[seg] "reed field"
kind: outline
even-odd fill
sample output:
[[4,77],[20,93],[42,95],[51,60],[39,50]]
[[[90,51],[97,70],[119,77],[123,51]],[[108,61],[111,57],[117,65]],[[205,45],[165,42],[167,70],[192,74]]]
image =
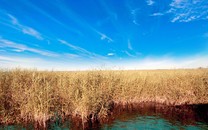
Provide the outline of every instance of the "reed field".
[[103,71],[99,70],[91,71],[64,72],[48,71],[42,71],[18,69],[13,70],[0,70],[0,123],[5,124],[27,122],[37,122],[44,126],[46,121],[53,117],[58,115],[62,117],[70,116],[79,117],[83,120],[86,120],[91,114],[91,118],[107,118],[111,110],[112,104],[121,104],[149,102],[163,103],[169,105],[198,104],[208,104],[208,69],[157,70],[112,71]]

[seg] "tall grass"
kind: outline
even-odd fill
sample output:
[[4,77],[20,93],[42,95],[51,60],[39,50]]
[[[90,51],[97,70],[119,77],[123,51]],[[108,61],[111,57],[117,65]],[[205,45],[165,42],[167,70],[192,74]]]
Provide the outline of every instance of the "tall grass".
[[5,124],[12,123],[16,123],[24,121],[29,122],[37,122],[45,127],[45,122],[49,119],[57,115],[64,117],[68,115],[77,116],[85,120],[91,115],[91,118],[104,118],[108,116],[112,103],[124,104],[131,103],[151,102],[164,103],[170,105],[208,103],[208,69],[184,70],[163,70],[141,71],[94,71],[72,72],[62,72],[27,70],[15,69],[17,70],[0,70],[0,122]]

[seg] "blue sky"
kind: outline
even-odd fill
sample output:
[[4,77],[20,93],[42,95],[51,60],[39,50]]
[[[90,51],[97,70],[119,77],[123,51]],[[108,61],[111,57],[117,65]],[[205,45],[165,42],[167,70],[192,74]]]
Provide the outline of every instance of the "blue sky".
[[12,68],[17,67],[60,70],[104,69],[160,69],[185,68],[208,67],[208,0],[118,0],[53,0],[49,1],[31,0],[0,0],[0,68]]

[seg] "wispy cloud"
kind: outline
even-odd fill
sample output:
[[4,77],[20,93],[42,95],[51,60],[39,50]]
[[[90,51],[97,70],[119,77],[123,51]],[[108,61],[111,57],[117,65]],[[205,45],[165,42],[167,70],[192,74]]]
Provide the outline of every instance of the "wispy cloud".
[[17,52],[23,52],[25,50],[17,49],[12,49],[12,51]]
[[33,29],[34,28],[24,26],[22,29],[22,32],[29,35],[33,36],[40,40],[44,40],[43,39],[40,33]]
[[112,53],[109,53],[106,55],[110,56],[114,56],[116,54]]
[[137,14],[139,10],[140,9],[131,9],[132,22],[136,25],[140,25],[137,21]]
[[124,53],[130,57],[136,57],[136,56],[127,51],[123,51]]
[[132,22],[136,25],[141,25],[137,22],[138,21],[134,19]]
[[32,63],[36,62],[39,58],[31,58],[33,59],[29,58],[25,58],[15,57],[4,56],[0,56],[0,61],[13,62],[13,64],[19,62],[20,62],[24,63],[22,62],[27,63]]
[[[66,5],[63,1],[58,1],[57,0],[58,4],[53,2],[54,3],[49,3],[56,8],[57,8],[69,19],[73,21],[79,26],[85,29],[88,29],[93,32],[99,35],[101,40],[107,40],[108,43],[115,41],[114,40],[108,36],[106,34],[102,33],[95,28],[87,22],[81,17],[75,13],[69,8]],[[61,25],[71,31],[73,31],[78,34],[81,35],[85,35],[80,32],[76,30],[79,30],[75,28],[74,28],[70,30],[71,27],[68,26],[50,15],[50,14],[36,6],[29,2],[27,4],[36,9],[37,11],[46,16],[55,22]],[[115,19],[117,17],[114,13],[115,17],[114,15]]]
[[84,54],[88,54],[91,55],[92,53],[82,48],[69,43],[69,42],[59,39],[58,40],[59,42],[73,49],[74,50],[81,52]]
[[[81,36],[83,35],[77,28],[73,28],[71,25],[71,27],[69,26],[65,23],[59,19],[55,17],[45,10],[34,4],[30,1],[25,1],[24,4],[25,4],[29,7],[35,11],[40,15],[44,15],[42,16],[46,17],[53,22],[57,23],[55,24],[62,26],[60,27],[64,27],[65,30],[69,31],[69,32],[74,34],[74,33]],[[51,5],[49,6],[53,6],[53,8],[64,12],[63,14],[66,14],[68,16],[69,14],[70,18],[69,16],[68,19],[72,19],[73,20],[77,18],[72,17],[73,15],[66,10],[65,11],[66,6],[65,8],[66,5],[64,3],[63,5],[61,1],[57,1],[55,2],[49,2],[47,3]]]
[[151,6],[152,5],[155,3],[153,0],[146,0],[147,5]]
[[[56,1],[59,3],[57,4],[53,2],[54,3],[50,3],[55,7],[59,9],[67,18],[75,22],[76,24],[84,29],[87,29],[98,35],[99,35],[101,40],[105,40],[109,43],[114,42],[114,41],[111,37],[104,33],[103,33],[95,28],[95,27],[91,25],[84,19],[78,15],[72,10],[66,6],[66,4],[62,1]],[[51,16],[47,13],[44,11],[33,5],[31,6],[33,6],[40,12],[45,15],[51,18]],[[106,8],[109,12],[112,17],[114,17],[114,19],[117,19],[117,15],[116,13],[112,13],[112,11],[111,11]],[[60,23],[58,20],[52,17],[52,19],[59,23]],[[73,29],[75,31],[79,29]],[[105,2],[100,2],[104,5],[103,3]],[[113,24],[114,22],[116,20],[113,20]],[[62,23],[60,24],[64,25],[64,23]],[[69,28],[71,28],[70,26]],[[82,35],[84,35],[83,33]],[[81,36],[81,33],[80,34]]]
[[43,40],[43,38],[41,34],[39,32],[32,28],[21,24],[19,22],[17,19],[18,18],[16,18],[12,15],[11,14],[7,14],[7,15],[10,19],[11,23],[22,31],[22,33],[32,36],[40,40]]
[[172,17],[171,18],[170,20],[172,23],[177,22],[189,22],[199,20],[203,20],[208,19],[208,1],[206,0],[191,0],[193,1],[187,0],[172,0],[172,1],[169,5],[170,8],[167,11],[163,12],[157,12],[150,15],[151,16],[162,16],[168,14]]
[[18,25],[19,23],[17,19],[13,16],[9,14],[6,15],[10,18],[13,25]]
[[208,19],[208,1],[206,0],[177,0],[173,0],[170,5],[170,9],[166,12],[173,15],[171,22],[189,22],[197,20]]
[[76,46],[72,44],[71,44],[68,42],[64,40],[60,39],[57,40],[60,42],[60,43],[65,45],[69,47],[75,51],[81,56],[83,56],[91,58],[98,58],[103,59],[107,58],[102,56],[89,51],[88,51],[85,49],[78,46]]
[[129,50],[133,50],[130,39],[128,39],[128,48]]
[[80,58],[80,56],[76,54],[65,53],[64,55],[68,58]]
[[105,34],[93,29],[96,33],[100,35],[100,39],[103,40],[107,40],[108,43],[113,42],[113,41],[114,40]]
[[153,13],[153,14],[149,16],[161,16],[165,14],[163,13]]
[[129,57],[138,57],[142,55],[142,53],[134,51],[135,50],[127,50],[129,51],[125,50],[120,51],[125,54]]
[[39,54],[44,56],[57,57],[58,55],[58,54],[48,51],[36,49],[36,48],[29,47],[25,45],[11,41],[0,37],[0,48],[10,48],[14,49],[14,51],[18,52],[27,51]]

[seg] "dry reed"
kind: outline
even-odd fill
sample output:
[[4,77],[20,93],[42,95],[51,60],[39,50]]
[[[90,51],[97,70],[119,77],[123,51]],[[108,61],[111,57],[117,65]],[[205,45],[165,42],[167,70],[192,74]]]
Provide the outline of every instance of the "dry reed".
[[22,121],[37,122],[45,126],[45,122],[49,119],[57,115],[64,117],[68,115],[78,116],[84,120],[90,115],[94,118],[107,118],[112,103],[116,103],[125,105],[127,103],[131,103],[152,102],[163,103],[169,105],[192,104],[203,104],[208,103],[208,69],[178,70],[163,70],[141,71],[94,71],[72,72],[56,72],[29,70],[16,69],[14,70],[0,70],[0,123],[6,124],[11,123],[17,123]]

